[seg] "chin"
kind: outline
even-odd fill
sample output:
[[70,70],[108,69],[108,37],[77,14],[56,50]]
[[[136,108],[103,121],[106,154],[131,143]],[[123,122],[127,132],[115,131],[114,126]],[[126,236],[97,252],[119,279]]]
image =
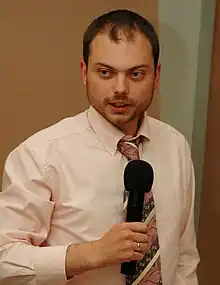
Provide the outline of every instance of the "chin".
[[122,126],[127,123],[131,121],[132,120],[132,116],[130,116],[122,114],[105,114],[105,118],[114,125],[119,127]]

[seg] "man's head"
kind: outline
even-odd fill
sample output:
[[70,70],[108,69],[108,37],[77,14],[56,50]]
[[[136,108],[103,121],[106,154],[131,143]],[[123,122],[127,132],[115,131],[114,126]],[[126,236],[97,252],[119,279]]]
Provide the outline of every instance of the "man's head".
[[145,110],[148,109],[152,101],[154,89],[158,83],[160,69],[158,64],[159,52],[159,43],[157,35],[152,25],[145,19],[141,16],[131,11],[125,10],[116,10],[103,15],[94,20],[89,26],[84,34],[83,43],[83,59],[81,63],[81,67],[82,77],[86,85],[88,98],[92,106],[109,121],[117,127],[121,129],[124,133],[134,135],[137,130],[138,124]]

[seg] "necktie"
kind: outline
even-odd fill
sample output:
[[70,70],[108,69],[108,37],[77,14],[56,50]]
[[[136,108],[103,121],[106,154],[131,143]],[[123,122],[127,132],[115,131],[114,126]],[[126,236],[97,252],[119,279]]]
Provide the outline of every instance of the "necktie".
[[[162,285],[161,268],[160,263],[159,248],[159,244],[156,225],[156,217],[154,200],[153,195],[151,190],[149,193],[145,193],[144,205],[143,216],[143,222],[148,223],[148,248],[147,252],[144,257],[141,261],[137,262],[136,273],[132,276],[126,276],[126,285]],[[130,136],[125,136],[118,142],[118,150],[123,154],[130,160],[135,160],[140,159],[139,156],[138,146],[142,139],[142,137],[133,138]],[[125,191],[124,200],[124,210],[127,204],[128,195],[127,191]]]

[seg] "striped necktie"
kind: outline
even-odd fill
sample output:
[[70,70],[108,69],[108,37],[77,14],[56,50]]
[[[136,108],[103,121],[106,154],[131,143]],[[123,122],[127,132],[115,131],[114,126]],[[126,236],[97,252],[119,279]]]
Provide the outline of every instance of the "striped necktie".
[[[151,190],[149,193],[145,193],[145,197],[143,215],[143,220],[148,226],[148,249],[143,259],[137,262],[136,271],[134,275],[130,276],[126,276],[126,285],[162,285],[161,268],[160,264],[159,245],[156,223],[156,216],[154,200],[153,195]],[[138,147],[143,137],[132,138],[131,136],[124,136],[118,143],[118,150],[123,154],[130,160],[136,160],[140,159]],[[129,192],[125,191],[124,204],[124,210],[126,210],[127,201]]]

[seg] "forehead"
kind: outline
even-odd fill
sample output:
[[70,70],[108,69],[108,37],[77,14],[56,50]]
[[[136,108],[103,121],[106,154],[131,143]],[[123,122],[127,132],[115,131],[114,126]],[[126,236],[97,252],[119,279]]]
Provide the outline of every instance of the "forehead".
[[137,33],[133,40],[129,41],[122,37],[122,40],[115,42],[109,38],[108,34],[100,34],[96,36],[91,45],[90,50],[89,63],[95,63],[99,62],[107,64],[113,67],[118,69],[125,68],[125,69],[133,66],[145,64],[153,67],[154,61],[153,63],[152,49],[151,45],[148,39],[143,34]]

